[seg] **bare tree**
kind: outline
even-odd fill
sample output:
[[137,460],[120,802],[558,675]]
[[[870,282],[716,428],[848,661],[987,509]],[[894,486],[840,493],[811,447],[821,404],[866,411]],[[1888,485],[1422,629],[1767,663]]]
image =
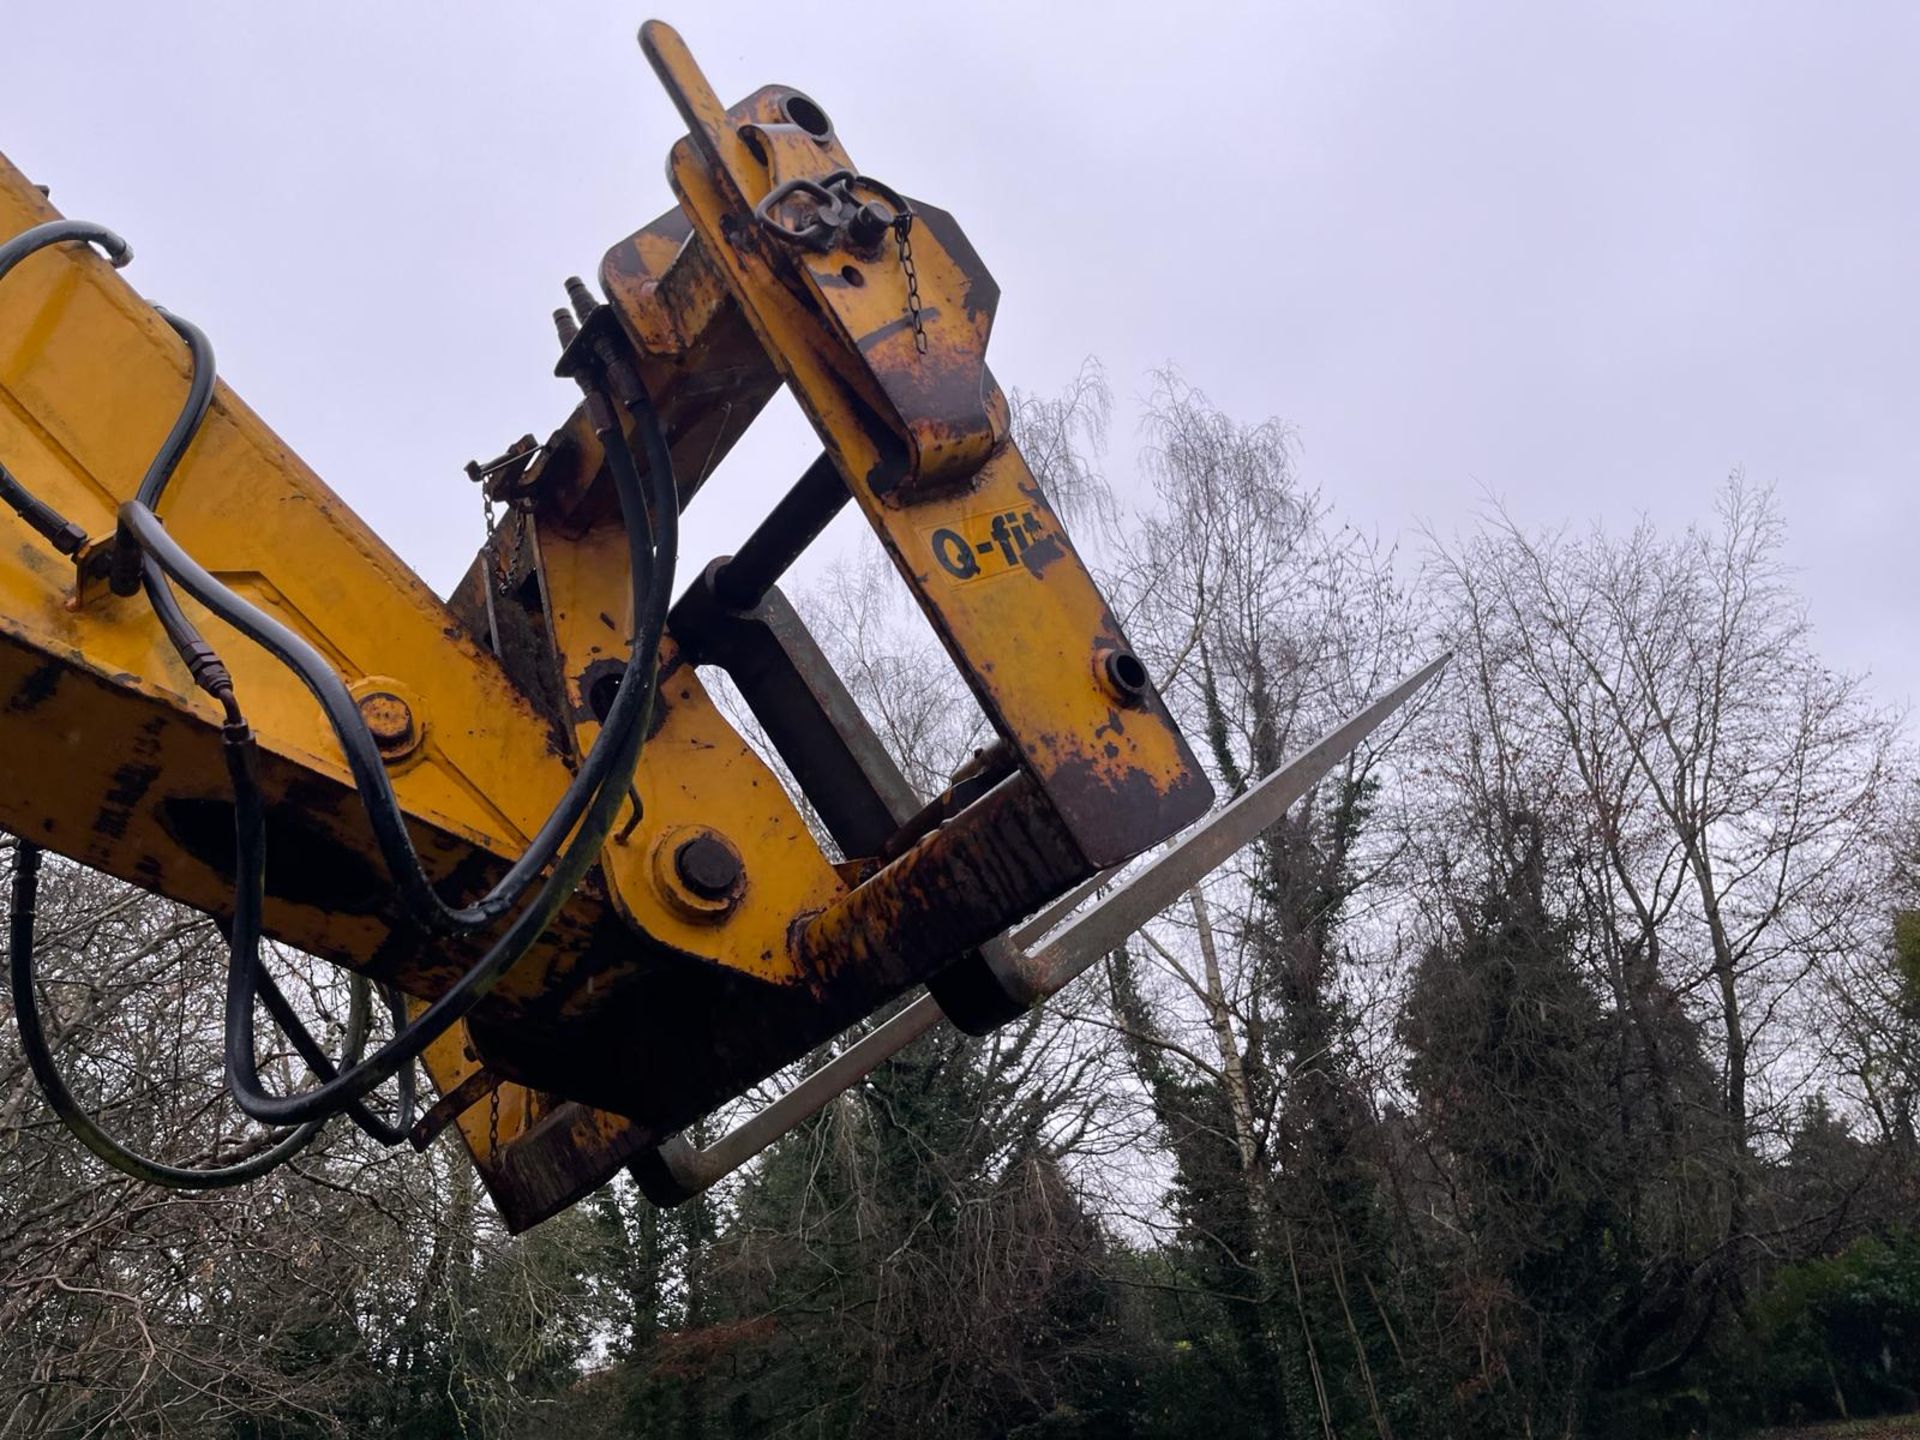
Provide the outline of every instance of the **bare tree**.
[[[0,1435],[301,1433],[319,1435],[415,1428],[431,1413],[457,1416],[475,1434],[503,1434],[570,1377],[589,1340],[571,1218],[513,1244],[477,1192],[465,1154],[385,1152],[338,1126],[276,1174],[238,1190],[184,1193],[152,1189],[106,1168],[59,1127],[26,1069],[10,1021],[0,1033],[0,1321],[13,1342],[0,1351]],[[260,1148],[267,1137],[231,1109],[220,1076],[220,1002],[226,945],[209,920],[63,861],[44,871],[38,946],[43,1009],[58,1061],[77,1096],[109,1129],[143,1152],[173,1164],[202,1165]],[[335,969],[288,956],[273,963],[325,1044],[340,1045],[345,987]],[[303,1079],[290,1053],[268,1050],[261,1058],[289,1088]]]
[[[1258,846],[1146,931],[1113,973],[1113,1023],[1125,1034],[1175,1159],[1179,1230],[1213,1254],[1207,1268],[1240,1341],[1240,1375],[1275,1433],[1301,1422],[1301,1402],[1322,1427],[1355,1423],[1388,1432],[1375,1374],[1384,1324],[1369,1275],[1361,1193],[1371,1187],[1360,964],[1347,942],[1354,898],[1392,857],[1391,841],[1368,822],[1394,736],[1361,747]],[[1158,503],[1115,579],[1127,616],[1168,696],[1229,794],[1262,778],[1401,673],[1412,652],[1413,628],[1387,552],[1335,519],[1295,472],[1292,436],[1278,420],[1241,424],[1171,372],[1160,375],[1147,420],[1148,460]]]
[[[1826,1060],[1810,1016],[1824,976],[1856,952],[1881,918],[1868,878],[1887,824],[1897,720],[1869,702],[1861,680],[1826,668],[1781,555],[1782,525],[1771,495],[1735,477],[1722,489],[1715,523],[1666,538],[1645,522],[1626,536],[1527,532],[1497,509],[1484,529],[1457,544],[1434,543],[1431,586],[1460,659],[1447,701],[1453,723],[1437,736],[1429,757],[1439,797],[1421,822],[1457,838],[1429,848],[1437,890],[1447,890],[1446,856],[1500,848],[1502,829],[1489,818],[1524,807],[1547,831],[1560,914],[1579,920],[1584,951],[1622,1029],[1627,1079],[1644,1070],[1667,1170],[1692,1199],[1671,1209],[1672,1252],[1693,1256],[1698,1322],[1678,1349],[1647,1364],[1679,1364],[1701,1340],[1722,1294],[1739,1303],[1753,1240],[1767,1223],[1754,1213],[1754,1159],[1782,1144],[1799,1099],[1819,1082]],[[1710,1093],[1694,1082],[1704,1057],[1718,1073]]]

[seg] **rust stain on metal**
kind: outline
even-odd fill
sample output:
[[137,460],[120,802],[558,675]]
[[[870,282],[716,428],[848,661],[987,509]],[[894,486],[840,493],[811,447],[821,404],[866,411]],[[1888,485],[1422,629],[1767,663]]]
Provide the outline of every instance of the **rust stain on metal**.
[[[1162,839],[1205,810],[1211,791],[1157,696],[1121,717],[1098,682],[1094,657],[1127,642],[1009,433],[1009,408],[985,361],[1000,289],[951,215],[861,179],[839,137],[795,128],[786,87],[766,87],[725,108],[670,31],[649,26],[645,44],[690,129],[669,158],[677,206],[611,249],[600,271],[624,344],[666,431],[684,506],[783,382],[815,425],[825,450],[1005,744],[990,777],[909,822],[919,797],[886,801],[867,841],[831,863],[776,777],[719,713],[673,635],[664,642],[650,737],[633,785],[635,818],[537,946],[426,1060],[437,1087],[463,1099],[501,1079],[497,1152],[477,1106],[453,1119],[510,1226],[523,1228],[590,1190],[639,1149],[745,1089],[1106,865]],[[409,751],[391,774],[423,862],[450,900],[477,895],[520,853],[592,743],[625,663],[626,549],[599,437],[578,409],[540,447],[523,438],[489,481],[516,508],[444,607],[223,388],[213,410],[223,443],[192,451],[168,503],[185,544],[214,550],[320,648],[408,684],[359,698],[384,752]],[[0,556],[0,616],[29,617],[0,635],[0,744],[28,775],[73,770],[70,795],[0,797],[0,824],[52,829],[89,862],[217,912],[229,903],[233,820],[214,722],[181,675],[154,665],[165,644],[142,607],[101,608],[76,659],[49,569]],[[433,998],[465,971],[487,938],[430,939],[399,918],[379,852],[323,725],[266,656],[228,656],[258,718],[269,835],[267,927],[279,938]],[[101,497],[124,496],[148,441],[179,403],[175,343],[115,275],[67,259],[0,297],[0,362],[15,314],[36,314],[58,270],[73,322],[33,336],[34,394],[8,389],[7,402],[77,417],[98,412],[99,353],[116,354],[123,425],[100,437],[88,425],[48,498],[91,523]],[[754,216],[774,186],[841,172],[861,207],[891,196],[897,229],[851,218],[820,247],[795,247]],[[0,236],[41,215],[0,161]],[[800,685],[830,721],[839,702]]]
[[59,687],[65,668],[59,661],[50,661],[34,669],[9,697],[7,708],[11,714],[31,714],[49,701]]

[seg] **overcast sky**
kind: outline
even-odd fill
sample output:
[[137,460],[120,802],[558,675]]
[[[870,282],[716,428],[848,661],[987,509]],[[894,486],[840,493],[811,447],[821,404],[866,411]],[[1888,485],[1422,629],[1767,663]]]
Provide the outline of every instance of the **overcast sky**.
[[[1090,353],[1104,360],[1122,401],[1107,469],[1124,486],[1133,475],[1138,403],[1165,362],[1242,417],[1281,416],[1298,430],[1304,473],[1349,519],[1390,536],[1465,526],[1490,493],[1530,522],[1700,518],[1733,467],[1778,486],[1816,624],[1835,663],[1873,671],[1888,701],[1920,693],[1914,573],[1920,440],[1920,194],[1920,7],[1794,4],[1374,5],[703,4],[666,9],[727,101],[770,81],[797,84],[823,103],[862,169],[954,212],[1003,287],[989,359],[1003,384],[1057,390]],[[444,592],[479,541],[478,503],[460,465],[559,423],[576,396],[550,375],[558,284],[670,204],[663,156],[680,129],[633,38],[647,11],[619,4],[9,5],[0,24],[0,148],[72,214],[112,224],[137,247],[131,282],[210,331],[226,378],[404,556]],[[782,401],[689,515],[689,565],[732,542],[816,450],[796,412]]]

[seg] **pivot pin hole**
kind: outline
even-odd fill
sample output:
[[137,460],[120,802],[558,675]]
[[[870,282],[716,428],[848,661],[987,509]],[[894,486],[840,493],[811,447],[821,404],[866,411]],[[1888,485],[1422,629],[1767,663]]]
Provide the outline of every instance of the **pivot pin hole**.
[[813,100],[801,93],[795,92],[785,97],[780,105],[788,121],[806,132],[818,142],[825,143],[833,137],[832,123],[824,110]]

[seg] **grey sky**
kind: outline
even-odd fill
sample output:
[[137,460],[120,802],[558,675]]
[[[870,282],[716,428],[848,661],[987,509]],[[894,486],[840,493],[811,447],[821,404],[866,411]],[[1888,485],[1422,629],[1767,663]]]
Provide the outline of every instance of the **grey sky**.
[[[1297,427],[1307,476],[1351,519],[1389,535],[1464,525],[1489,492],[1529,521],[1697,517],[1732,466],[1779,487],[1815,620],[1836,664],[1873,669],[1888,700],[1920,692],[1920,654],[1910,641],[1920,418],[1920,193],[1920,10],[1909,6],[1719,5],[845,5],[807,4],[664,7],[727,100],[778,79],[822,101],[863,169],[955,212],[1004,289],[990,360],[1003,383],[1050,391],[1096,353],[1121,394],[1109,472],[1131,476],[1138,399],[1165,361],[1248,420],[1276,413]],[[233,385],[401,554],[444,590],[479,538],[478,503],[459,466],[562,418],[573,397],[549,375],[559,283],[669,204],[662,161],[679,128],[633,40],[645,10],[618,4],[335,4],[12,6],[1,23],[0,147],[70,213],[115,225],[136,244],[133,284],[207,327]],[[813,453],[798,416],[783,404],[690,515],[690,564],[726,547]]]

